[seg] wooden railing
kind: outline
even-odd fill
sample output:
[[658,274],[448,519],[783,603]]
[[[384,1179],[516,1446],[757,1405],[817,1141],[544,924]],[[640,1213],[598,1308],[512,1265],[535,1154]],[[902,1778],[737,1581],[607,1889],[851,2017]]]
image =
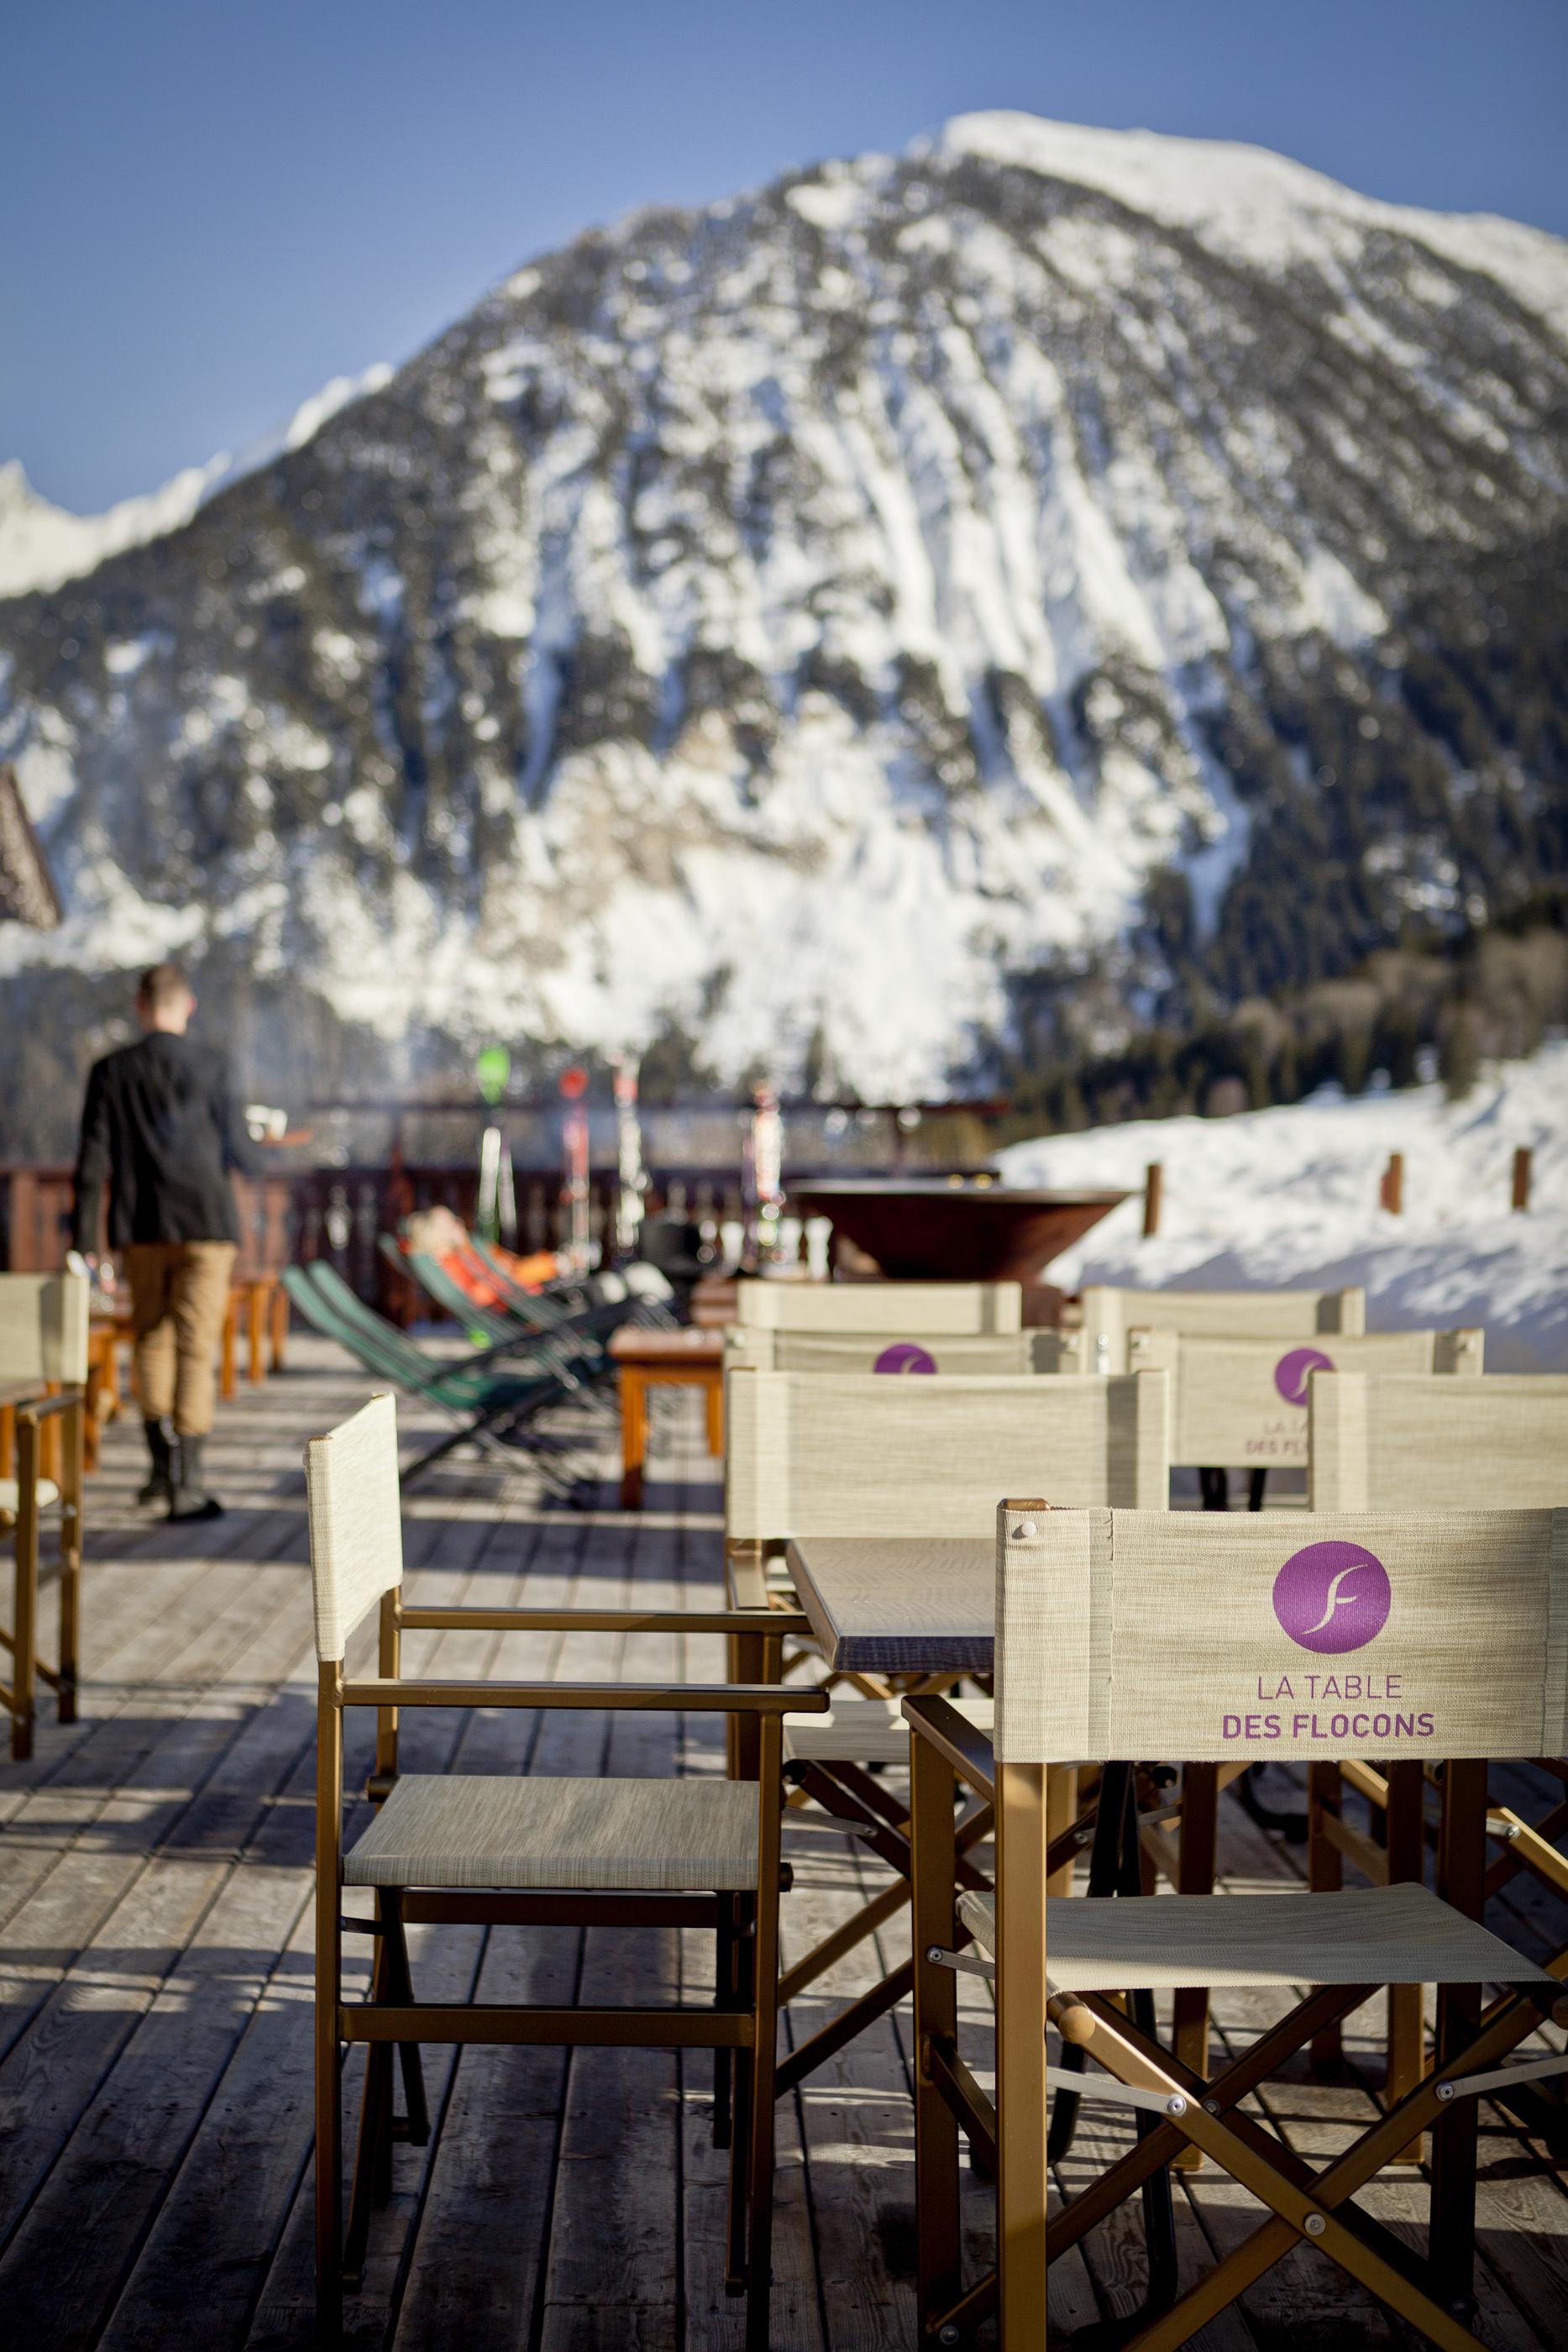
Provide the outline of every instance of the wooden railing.
[[[476,1206],[477,1175],[472,1168],[445,1166],[298,1168],[263,1179],[233,1178],[242,1238],[235,1275],[246,1277],[320,1257],[329,1261],[361,1297],[402,1321],[431,1312],[428,1302],[380,1255],[377,1238],[413,1210],[444,1204],[469,1223]],[[63,1264],[68,1245],[73,1176],[65,1165],[0,1165],[0,1267],[9,1271],[53,1270]],[[654,1171],[646,1202],[651,1214],[665,1210],[698,1222],[740,1218],[740,1184],[719,1171],[678,1169]],[[557,1247],[568,1237],[559,1171],[515,1170],[519,1249]],[[593,1237],[602,1243],[612,1224],[617,1179],[610,1169],[591,1175],[591,1216]]]

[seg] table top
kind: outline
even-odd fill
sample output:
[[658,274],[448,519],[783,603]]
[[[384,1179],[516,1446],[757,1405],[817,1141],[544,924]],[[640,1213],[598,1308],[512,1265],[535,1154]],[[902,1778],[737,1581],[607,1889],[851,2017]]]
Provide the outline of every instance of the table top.
[[695,1370],[722,1370],[724,1358],[724,1336],[721,1330],[694,1328],[649,1329],[623,1326],[612,1335],[608,1350],[616,1362],[659,1370],[677,1370],[685,1364]]
[[831,1667],[872,1672],[991,1672],[994,1655],[995,1537],[970,1538],[811,1538],[790,1540],[787,1556],[800,1601]]

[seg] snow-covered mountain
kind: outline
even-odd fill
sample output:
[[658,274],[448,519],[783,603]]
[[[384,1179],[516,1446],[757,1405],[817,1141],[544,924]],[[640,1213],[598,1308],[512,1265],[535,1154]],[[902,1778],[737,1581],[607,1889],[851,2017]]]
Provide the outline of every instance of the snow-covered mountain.
[[236,459],[222,451],[203,465],[184,467],[155,491],[120,500],[101,514],[83,516],[57,506],[35,491],[18,460],[0,463],[0,599],[38,589],[48,590],[91,572],[108,557],[177,531],[214,490],[280,453],[301,447],[340,407],[391,381],[392,368],[380,362],[354,377],[337,377],[298,408],[287,426]]
[[1527,227],[1378,205],[1264,152],[981,114],[900,155],[821,165],[701,212],[647,211],[522,268],[413,362],[201,503],[177,528],[0,609],[0,735],[53,859],[68,919],[43,940],[0,939],[34,1051],[84,1052],[119,969],[164,950],[196,959],[280,1084],[411,1068],[444,1040],[622,1047],[674,1028],[719,1073],[822,1071],[877,1097],[928,1091],[1020,1029],[1212,992],[1232,996],[1344,966],[1409,918],[1494,912],[1568,866],[1568,702],[1560,612],[1568,466],[1568,247]]

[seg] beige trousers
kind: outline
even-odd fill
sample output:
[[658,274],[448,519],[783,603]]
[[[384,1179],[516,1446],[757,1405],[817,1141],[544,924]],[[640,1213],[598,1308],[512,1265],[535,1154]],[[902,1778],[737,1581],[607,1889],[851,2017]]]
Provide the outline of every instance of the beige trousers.
[[149,1420],[172,1414],[177,1435],[205,1435],[212,1428],[215,1396],[215,1358],[221,1336],[236,1250],[231,1242],[130,1244],[123,1253],[131,1292],[136,1383],[142,1413]]

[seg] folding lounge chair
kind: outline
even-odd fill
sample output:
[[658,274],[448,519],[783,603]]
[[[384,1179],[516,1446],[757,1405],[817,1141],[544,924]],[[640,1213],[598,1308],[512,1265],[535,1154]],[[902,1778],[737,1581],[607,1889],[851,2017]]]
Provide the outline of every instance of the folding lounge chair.
[[[21,1761],[33,1753],[37,1680],[43,1679],[56,1693],[58,1721],[76,1720],[82,1521],[85,1387],[88,1370],[89,1284],[84,1275],[12,1274],[0,1276],[0,1382],[37,1383],[39,1392],[16,1410],[16,1475],[0,1475],[0,1528],[15,1530],[13,1632],[0,1638],[12,1661],[11,1680],[0,1683],[0,1698],[11,1717],[11,1757]],[[59,1545],[59,1629],[56,1665],[48,1666],[37,1654],[40,1517],[42,1512],[57,1513]],[[39,1475],[42,1425],[57,1418],[62,1428],[59,1481]]]
[[625,1301],[585,1307],[545,1325],[525,1319],[507,1307],[484,1304],[472,1297],[439,1259],[427,1253],[404,1250],[393,1235],[383,1234],[379,1244],[382,1254],[400,1274],[416,1282],[432,1302],[454,1317],[467,1332],[479,1334],[497,1360],[529,1354],[540,1369],[559,1376],[564,1386],[587,1391],[593,1381],[607,1378],[612,1369],[602,1342],[630,1314]]
[[[1568,1377],[1484,1376],[1454,1383],[1393,1375],[1319,1371],[1309,1384],[1310,1503],[1313,1511],[1539,1508],[1568,1507]],[[1424,1878],[1427,1849],[1426,1776],[1419,1762],[1384,1760],[1316,1762],[1309,1769],[1309,1880],[1315,1891],[1339,1887],[1345,1860],[1374,1885]],[[1568,1801],[1558,1801],[1542,1822],[1531,1822],[1502,1802],[1489,1808],[1488,1832],[1500,1849],[1488,1874],[1488,1896],[1524,1870],[1560,1898],[1568,1897],[1568,1863],[1556,1843],[1568,1827]],[[1425,2040],[1420,1988],[1401,1988],[1390,1994],[1387,2090],[1402,2096],[1425,2069]],[[1338,2024],[1325,2028],[1314,2043],[1313,2059],[1329,2064],[1341,2055]],[[1530,2120],[1564,2138],[1562,2114],[1529,2098]],[[1345,1792],[1365,1801],[1369,1815],[1366,1833],[1343,1817]],[[1568,1776],[1563,1759],[1542,1758],[1541,1768],[1561,1780]]]
[[316,1261],[285,1269],[281,1278],[289,1297],[313,1327],[336,1341],[369,1370],[457,1421],[460,1425],[404,1469],[405,1484],[465,1442],[503,1456],[517,1448],[534,1453],[548,1477],[541,1440],[531,1426],[543,1410],[566,1400],[569,1392],[553,1374],[523,1375],[504,1368],[493,1349],[455,1364],[431,1358],[403,1334],[363,1305],[328,1265]]
[[[1304,2238],[1444,2352],[1479,2352],[1464,2319],[1472,2285],[1478,2095],[1568,2072],[1568,2058],[1549,2048],[1504,2063],[1544,2019],[1568,2020],[1562,1985],[1479,1925],[1488,1756],[1562,1751],[1568,1741],[1568,1512],[1325,1516],[1316,1521],[1071,1510],[1015,1500],[998,1511],[998,1639],[994,1735],[988,1745],[940,1698],[905,1700],[914,1738],[917,2231],[922,2340],[960,2344],[999,2301],[999,2352],[1041,2352],[1047,2342],[1046,2267],[1190,2145],[1270,2209],[1264,2222],[1164,2309],[1145,2307],[1124,2344],[1174,2352]],[[1325,1619],[1343,1617],[1333,1656],[1357,1650],[1364,1673],[1399,1677],[1405,1703],[1384,1713],[1379,1735],[1416,1759],[1446,1759],[1438,1893],[1410,1884],[1338,1895],[1293,1892],[1056,1903],[1046,1887],[1045,1771],[1068,1757],[1243,1753],[1309,1762],[1347,1735],[1343,1717],[1300,1695]],[[1343,2153],[1315,2172],[1239,2104],[1320,2030],[1386,1984],[1438,1985],[1437,2070]],[[1194,1983],[1312,1991],[1212,2080],[1184,2065],[1116,2001]],[[1061,2089],[1133,2109],[1145,2136],[1047,2224],[1048,2095]],[[957,2190],[959,2122],[993,2138],[998,2165],[999,2279],[962,2284]],[[1354,2206],[1353,2196],[1420,2132],[1436,2126],[1427,2258]],[[956,1968],[995,1979],[998,2103],[984,2100],[958,2050]],[[996,1806],[995,1895],[956,1893],[952,1853],[955,1780]],[[1048,2023],[1103,2072],[1086,2078],[1050,2063]]]
[[468,1250],[479,1271],[499,1290],[506,1304],[524,1318],[548,1309],[548,1321],[570,1313],[576,1307],[628,1303],[632,1320],[650,1328],[672,1328],[678,1320],[673,1309],[674,1288],[658,1268],[640,1261],[564,1281],[544,1295],[522,1291],[489,1246],[471,1238]]
[[[736,1602],[759,1610],[794,1596],[767,1571],[792,1538],[875,1536],[921,1539],[986,1533],[998,1489],[1046,1465],[1064,1494],[1161,1510],[1168,1489],[1167,1393],[1160,1375],[1099,1381],[981,1378],[900,1380],[743,1370],[727,1381],[726,1573]],[[889,1798],[867,1767],[908,1764],[908,1738],[888,1681],[859,1675],[847,1678],[860,1697],[834,1689],[832,1715],[785,1721],[786,1762],[800,1789],[837,1819],[852,1825],[899,1876],[852,1924],[787,1972],[780,1992],[786,2001],[806,1990],[839,1956],[904,1906],[910,1864],[905,1809]],[[790,2088],[910,1989],[905,1963],[796,2049],[780,2068],[780,2087]],[[1080,1824],[1071,1774],[1052,1779],[1051,1831],[1063,1841],[1056,1866],[1070,1882],[1073,1856],[1092,1832],[1092,1815]],[[987,1820],[977,1813],[963,1832],[970,1847],[985,1833]]]
[[[739,2057],[741,2095],[731,2144],[727,2286],[747,2295],[747,2352],[768,2352],[779,1896],[789,1882],[781,1855],[780,1717],[789,1701],[775,1683],[743,1687],[408,1680],[399,1671],[402,1631],[459,1626],[529,1633],[594,1631],[735,1633],[736,1613],[423,1609],[403,1603],[396,1430],[392,1398],[382,1394],[306,1451],[319,1685],[316,1948],[316,2197],[318,2342],[340,2341],[342,2283],[362,2273],[373,2201],[390,2189],[394,2047],[404,2053],[405,2137],[428,2137],[417,2054],[421,2043],[714,2048]],[[598,2008],[418,2000],[403,1932],[413,1922],[528,1927],[548,1924],[706,1927],[715,1936],[718,1965],[712,2005]],[[724,1712],[747,1727],[748,1774],[743,1779],[628,1780],[398,1775],[397,1711],[413,1706]],[[378,1814],[346,1852],[342,1835],[344,1709],[376,1708]],[[373,1888],[375,1957],[369,1999],[346,2003],[340,1977],[344,1890]],[[341,2206],[340,2068],[345,2046],[367,2044],[364,2105],[346,2241]],[[365,1680],[345,1676],[344,1649],[357,1622],[380,1604],[380,1674]]]

